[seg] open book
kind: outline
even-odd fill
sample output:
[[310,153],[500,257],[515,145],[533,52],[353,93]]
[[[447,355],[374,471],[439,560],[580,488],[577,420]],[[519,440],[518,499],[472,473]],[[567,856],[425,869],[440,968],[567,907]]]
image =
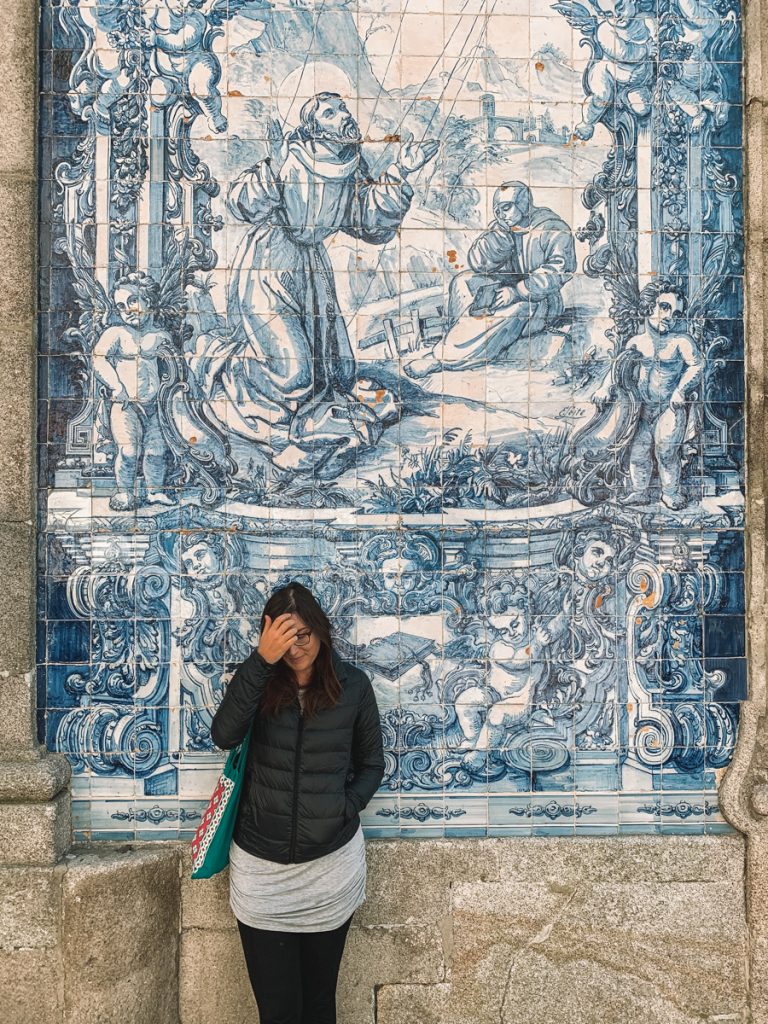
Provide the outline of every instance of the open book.
[[396,679],[414,666],[422,662],[426,656],[436,650],[436,643],[430,639],[398,631],[389,636],[377,639],[360,649],[357,656],[360,663],[371,668],[391,680]]

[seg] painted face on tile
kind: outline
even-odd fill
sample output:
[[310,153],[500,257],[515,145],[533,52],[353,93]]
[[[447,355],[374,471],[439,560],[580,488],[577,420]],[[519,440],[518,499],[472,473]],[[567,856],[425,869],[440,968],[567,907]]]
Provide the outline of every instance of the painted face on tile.
[[314,121],[320,136],[327,139],[348,142],[358,141],[361,136],[359,128],[344,102],[340,97],[331,97],[320,101],[314,115]]
[[413,590],[416,585],[416,575],[417,566],[415,562],[408,560],[402,560],[397,558],[383,560],[381,569],[385,588],[395,594],[402,595]]
[[206,578],[220,573],[223,567],[220,557],[213,546],[200,542],[187,549],[182,556],[182,564],[186,575],[195,578]]
[[146,325],[152,319],[152,310],[148,301],[137,288],[127,287],[125,288],[117,288],[114,294],[114,301],[117,312],[123,322],[132,327],[138,328]]
[[489,620],[492,626],[508,636],[518,639],[527,637],[529,631],[530,619],[526,598],[522,597],[510,604],[504,613],[494,613]]
[[580,572],[585,578],[591,581],[595,581],[605,578],[614,572],[616,563],[616,551],[614,546],[602,540],[594,540],[588,544],[579,561]]
[[529,223],[532,210],[532,198],[530,190],[524,185],[517,183],[500,187],[496,192],[494,198],[494,211],[497,219],[510,228],[526,227]]
[[635,15],[636,11],[635,4],[630,0],[595,0],[596,6],[600,12],[604,14],[605,20],[612,24],[622,27],[627,25]]
[[683,316],[683,301],[679,295],[670,292],[660,294],[648,319],[650,324],[659,334],[666,334],[673,330]]

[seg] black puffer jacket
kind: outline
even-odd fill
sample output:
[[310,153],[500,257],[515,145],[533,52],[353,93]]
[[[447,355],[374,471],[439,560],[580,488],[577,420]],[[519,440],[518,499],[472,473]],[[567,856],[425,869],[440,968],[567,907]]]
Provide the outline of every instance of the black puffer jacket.
[[253,855],[279,863],[306,862],[332,852],[350,840],[359,826],[359,813],[376,791],[385,771],[378,709],[370,681],[361,670],[333,656],[334,668],[342,688],[338,704],[307,719],[302,715],[298,701],[271,717],[260,714],[259,706],[272,668],[255,650],[234,674],[212,723],[211,735],[218,748],[229,749],[240,743],[251,726],[248,760],[234,837],[240,847]]

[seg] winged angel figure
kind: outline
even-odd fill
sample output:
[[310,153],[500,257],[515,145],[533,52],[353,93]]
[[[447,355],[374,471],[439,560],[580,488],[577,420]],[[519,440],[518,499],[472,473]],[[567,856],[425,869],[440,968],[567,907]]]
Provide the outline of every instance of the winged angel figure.
[[248,6],[269,7],[267,0],[151,0],[150,43],[153,48],[153,64],[157,77],[152,87],[153,100],[164,105],[174,98],[178,97],[202,110],[212,131],[223,134],[229,125],[222,109],[222,98],[218,88],[221,76],[221,65],[212,51],[214,40],[222,34],[221,25]]
[[584,141],[592,138],[596,125],[605,119],[611,109],[623,107],[643,119],[651,113],[654,80],[655,24],[653,13],[656,8],[656,0],[588,0],[589,6],[570,0],[561,0],[552,7],[565,17],[571,27],[580,30],[584,37],[582,44],[591,47],[592,57],[584,75],[584,89],[587,97],[583,106],[583,119],[574,129],[575,135]]
[[78,328],[68,333],[68,340],[80,347],[90,372],[86,378],[87,400],[94,406],[95,449],[113,452],[116,489],[109,502],[114,511],[126,511],[149,505],[170,505],[175,500],[170,490],[185,486],[200,487],[202,504],[213,506],[222,499],[233,468],[224,436],[206,418],[192,392],[182,352],[186,306],[184,283],[189,238],[185,234],[180,240],[172,239],[166,247],[166,268],[159,282],[144,272],[128,273],[115,284],[110,296],[75,253],[70,254],[74,276],[74,286],[82,312]]
[[218,87],[221,77],[221,66],[213,51],[213,45],[225,21],[249,7],[268,8],[268,0],[148,0],[141,6],[95,5],[89,0],[64,0],[59,14],[65,30],[81,40],[82,49],[71,74],[71,101],[75,112],[86,119],[92,114],[101,130],[108,131],[112,109],[123,96],[135,89],[137,74],[150,85],[152,102],[162,107],[179,99],[194,111],[202,111],[212,131],[220,133],[228,128]]
[[564,466],[570,492],[586,506],[620,498],[633,505],[649,505],[653,481],[657,475],[662,503],[672,510],[680,510],[689,503],[681,484],[684,468],[696,452],[702,431],[701,419],[707,392],[706,371],[713,351],[725,342],[707,329],[708,320],[717,315],[732,252],[725,237],[709,255],[710,268],[699,291],[689,300],[677,279],[659,277],[640,291],[632,275],[613,270],[614,302],[611,312],[616,324],[616,351],[605,379],[592,398],[597,407],[593,418],[572,436]]

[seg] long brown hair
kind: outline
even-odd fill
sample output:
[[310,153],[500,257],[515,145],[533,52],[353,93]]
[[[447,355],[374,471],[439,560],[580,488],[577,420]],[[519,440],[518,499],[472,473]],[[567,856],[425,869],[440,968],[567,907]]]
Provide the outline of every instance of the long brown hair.
[[[332,707],[337,703],[341,692],[341,687],[333,666],[332,653],[331,623],[310,590],[297,581],[273,591],[263,610],[260,628],[264,629],[266,615],[273,621],[279,616],[286,613],[295,613],[320,642],[320,647],[313,669],[313,679],[305,691],[303,712],[309,718],[319,710]],[[262,711],[267,714],[275,715],[283,708],[293,703],[296,698],[297,680],[291,667],[282,659],[273,666],[262,703]]]

